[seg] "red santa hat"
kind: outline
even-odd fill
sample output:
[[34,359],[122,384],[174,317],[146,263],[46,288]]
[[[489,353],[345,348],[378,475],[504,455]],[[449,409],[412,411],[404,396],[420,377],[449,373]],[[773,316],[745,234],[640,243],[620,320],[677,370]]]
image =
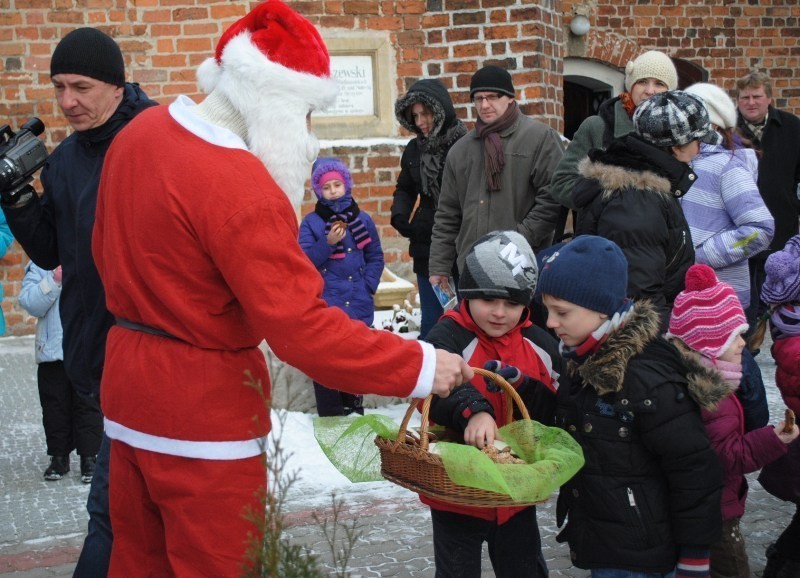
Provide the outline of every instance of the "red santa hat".
[[[309,21],[278,0],[267,0],[229,27],[219,40],[214,57],[206,60],[199,68],[197,74],[200,87],[206,94],[219,88],[244,113],[256,104],[271,100],[269,96],[290,99],[299,111],[304,108],[308,111],[324,108],[334,102],[337,90],[335,81],[330,77],[330,56],[319,33]],[[277,106],[272,100],[268,106]]]

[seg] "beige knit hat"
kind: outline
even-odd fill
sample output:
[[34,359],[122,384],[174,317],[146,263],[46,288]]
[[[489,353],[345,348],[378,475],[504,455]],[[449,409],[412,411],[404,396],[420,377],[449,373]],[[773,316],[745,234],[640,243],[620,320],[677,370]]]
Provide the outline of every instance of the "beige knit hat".
[[626,90],[630,91],[634,84],[640,80],[646,78],[654,78],[664,82],[667,86],[668,90],[675,90],[678,86],[678,77],[676,69],[670,57],[663,53],[658,51],[649,51],[642,54],[634,60],[627,63],[625,70],[625,84]]
[[711,123],[722,129],[735,128],[737,123],[737,112],[736,105],[727,93],[721,88],[715,85],[708,83],[695,83],[684,91],[698,97],[703,101],[709,114]]

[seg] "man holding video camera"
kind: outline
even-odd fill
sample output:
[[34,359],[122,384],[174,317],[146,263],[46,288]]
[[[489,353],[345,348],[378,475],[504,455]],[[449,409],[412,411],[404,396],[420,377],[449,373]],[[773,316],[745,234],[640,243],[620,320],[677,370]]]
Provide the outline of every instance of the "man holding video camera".
[[[80,459],[82,481],[93,482],[87,505],[90,514],[89,531],[75,576],[104,576],[107,572],[112,538],[108,510],[108,440],[103,438],[103,417],[100,407],[100,382],[104,361],[106,336],[115,319],[106,309],[103,286],[93,261],[91,244],[99,180],[106,152],[116,134],[144,109],[156,104],[136,84],[126,83],[122,53],[114,40],[96,28],[79,28],[66,35],[57,45],[51,59],[51,76],[58,104],[74,132],[57,146],[45,163],[41,177],[44,193],[37,199],[31,187],[14,191],[1,191],[3,211],[16,238],[33,261],[47,271],[62,265],[63,279],[60,308],[64,332],[64,362],[67,373],[77,392],[78,403],[73,409],[75,446]],[[62,475],[69,471],[69,455],[52,457],[51,467],[60,468]]]

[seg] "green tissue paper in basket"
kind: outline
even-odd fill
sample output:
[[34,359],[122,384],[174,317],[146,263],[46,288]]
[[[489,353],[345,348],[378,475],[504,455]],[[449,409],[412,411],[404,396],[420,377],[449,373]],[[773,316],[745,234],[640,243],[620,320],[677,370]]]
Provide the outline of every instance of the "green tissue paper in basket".
[[378,414],[369,414],[362,416],[331,417],[313,418],[313,424],[315,437],[324,453],[335,467],[352,482],[382,481],[379,450],[373,442],[376,435],[389,438],[396,438],[400,426],[390,417]]
[[[499,429],[503,439],[526,464],[509,465],[496,463],[475,447],[461,444],[440,442],[431,447],[441,458],[446,471],[453,483],[506,495],[521,503],[541,502],[547,499],[553,491],[570,479],[584,464],[583,452],[576,441],[565,431],[554,427],[548,427],[531,420],[519,420]],[[354,482],[383,480],[380,473],[380,453],[373,441],[376,435],[393,440],[397,438],[399,427],[390,417],[377,414],[356,417],[314,418],[315,436],[323,451],[336,468],[350,480]]]
[[500,435],[516,455],[527,463],[511,465],[495,463],[481,451],[472,446],[450,443],[437,443],[437,451],[441,456],[446,471],[453,484],[499,493],[510,497],[517,502],[540,502],[546,500],[552,492],[574,476],[584,464],[583,453],[578,443],[565,431],[559,428],[545,426],[533,420],[518,420],[499,429]]

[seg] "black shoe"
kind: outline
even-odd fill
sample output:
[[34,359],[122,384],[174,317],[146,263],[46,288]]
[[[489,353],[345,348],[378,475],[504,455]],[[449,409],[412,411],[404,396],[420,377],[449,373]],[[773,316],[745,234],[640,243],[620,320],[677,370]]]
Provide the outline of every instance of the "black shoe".
[[70,470],[69,455],[65,456],[52,456],[51,459],[50,464],[44,473],[44,479],[48,481],[57,481],[62,479]]
[[81,456],[80,459],[81,481],[84,483],[91,483],[94,473],[96,465],[96,456]]

